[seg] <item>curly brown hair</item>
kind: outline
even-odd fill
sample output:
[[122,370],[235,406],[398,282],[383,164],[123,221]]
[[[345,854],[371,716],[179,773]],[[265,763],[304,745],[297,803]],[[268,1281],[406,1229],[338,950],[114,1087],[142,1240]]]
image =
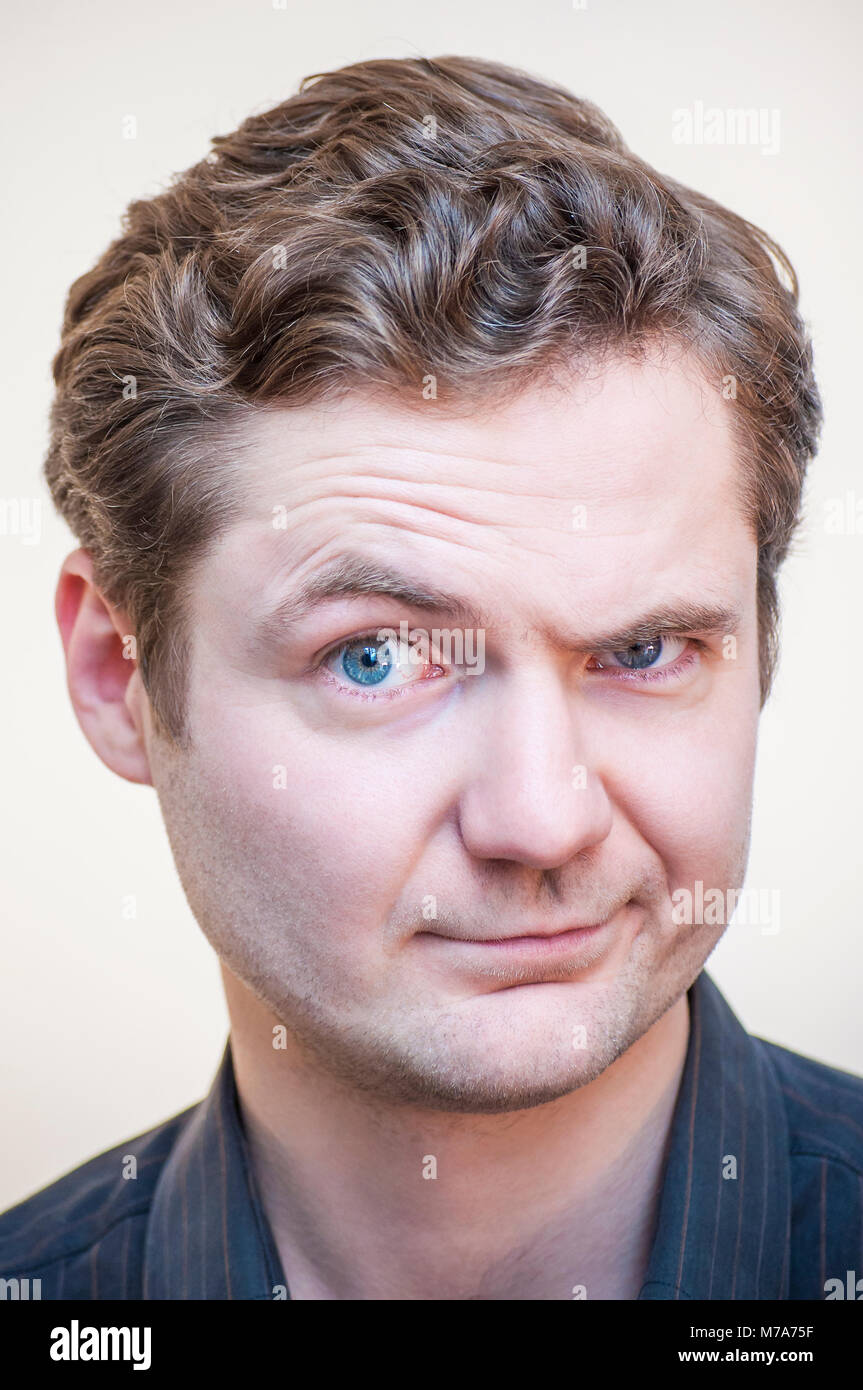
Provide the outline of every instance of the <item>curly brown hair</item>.
[[434,59],[375,60],[307,77],[289,100],[212,140],[213,150],[154,197],[129,204],[120,235],[69,291],[53,372],[56,385],[45,474],[56,505],[93,561],[94,577],[105,599],[128,619],[158,732],[184,747],[190,741],[185,712],[189,646],[184,620],[192,565],[237,514],[247,421],[267,403],[285,406],[336,397],[354,388],[416,401],[426,374],[434,374],[441,410],[515,391],[612,352],[639,355],[650,343],[677,341],[699,360],[716,389],[730,381],[741,460],[741,495],[758,541],[758,608],[762,702],[773,679],[778,625],[777,574],[798,521],[806,466],[816,451],[822,412],[794,271],[783,251],[765,232],[715,202],[661,175],[631,152],[614,126],[596,106],[532,75],[489,61],[448,55]]

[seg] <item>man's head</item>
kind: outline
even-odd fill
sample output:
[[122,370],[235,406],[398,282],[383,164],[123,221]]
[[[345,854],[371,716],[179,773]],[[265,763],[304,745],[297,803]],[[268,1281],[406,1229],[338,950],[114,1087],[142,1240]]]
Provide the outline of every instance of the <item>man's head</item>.
[[[329,1071],[377,1094],[454,1109],[510,1109],[543,1101],[591,1080],[644,1033],[693,980],[723,928],[675,924],[670,895],[681,886],[739,887],[745,867],[757,719],[773,670],[777,569],[788,548],[821,415],[791,267],[763,232],[640,164],[596,108],[519,73],[470,59],[367,63],[324,76],[273,112],[249,120],[161,197],[131,206],[124,235],[69,296],[47,477],[85,552],[70,558],[57,594],[74,702],[91,743],[119,774],[156,785],[179,871],[195,915],[225,963]],[[493,940],[603,922],[602,930],[549,952]],[[432,636],[429,660],[377,635],[405,623]],[[480,663],[444,659],[436,629],[463,632]],[[137,664],[123,658],[123,636],[135,635]],[[769,250],[792,278],[780,283]]]

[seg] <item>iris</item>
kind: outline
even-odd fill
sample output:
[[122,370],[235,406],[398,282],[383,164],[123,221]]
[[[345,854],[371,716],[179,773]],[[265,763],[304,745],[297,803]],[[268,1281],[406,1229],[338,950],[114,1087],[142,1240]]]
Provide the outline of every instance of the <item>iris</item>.
[[662,651],[662,639],[658,638],[653,640],[634,644],[627,648],[613,653],[615,659],[628,669],[638,670],[647,668],[657,661]]
[[347,645],[342,658],[342,666],[345,673],[351,680],[364,685],[375,685],[383,681],[393,665],[393,657],[389,641],[379,646],[366,640],[361,640]]

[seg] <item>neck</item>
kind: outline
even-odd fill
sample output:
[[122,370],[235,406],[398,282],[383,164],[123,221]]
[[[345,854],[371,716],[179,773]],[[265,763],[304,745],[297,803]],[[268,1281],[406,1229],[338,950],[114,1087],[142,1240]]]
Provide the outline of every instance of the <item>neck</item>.
[[272,1049],[274,1017],[227,969],[223,969],[231,1023],[231,1046],[240,1105],[256,1180],[293,1299],[384,1300],[635,1299],[643,1282],[654,1232],[668,1137],[689,1037],[688,1003],[684,994],[635,1044],[593,1082],[556,1101],[527,1110],[499,1115],[451,1114],[417,1108],[383,1105],[329,1077],[289,1040],[288,1051]]

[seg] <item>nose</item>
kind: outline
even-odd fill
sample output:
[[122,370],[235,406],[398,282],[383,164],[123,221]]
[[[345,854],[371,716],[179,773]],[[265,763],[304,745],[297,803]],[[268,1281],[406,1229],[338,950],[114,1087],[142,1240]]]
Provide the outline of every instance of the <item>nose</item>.
[[494,694],[494,705],[479,709],[469,773],[459,801],[459,828],[465,848],[476,858],[503,859],[546,870],[561,866],[580,853],[601,843],[611,831],[612,807],[599,772],[589,765],[587,747],[576,699],[553,670],[504,678]]

